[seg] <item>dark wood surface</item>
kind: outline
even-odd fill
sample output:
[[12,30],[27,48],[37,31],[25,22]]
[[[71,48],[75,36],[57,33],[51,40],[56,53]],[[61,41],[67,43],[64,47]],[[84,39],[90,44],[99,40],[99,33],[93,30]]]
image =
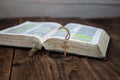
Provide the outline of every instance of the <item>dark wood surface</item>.
[[105,29],[110,36],[111,37],[111,41],[108,52],[107,60],[100,60],[82,57],[83,56],[68,55],[64,58],[59,54],[58,53],[45,51],[46,50],[39,51],[28,61],[24,62],[26,63],[19,64],[15,64],[26,57],[29,51],[29,49],[21,48],[10,47],[6,47],[0,46],[0,80],[120,80],[120,18],[114,18],[94,19],[88,19],[70,18],[46,18],[42,17],[44,18],[23,18],[5,19],[1,19],[0,22],[0,29],[4,29],[8,27],[16,25],[23,22],[27,20],[32,21],[53,21],[58,22],[64,25],[67,23],[72,22],[85,24],[98,27]]

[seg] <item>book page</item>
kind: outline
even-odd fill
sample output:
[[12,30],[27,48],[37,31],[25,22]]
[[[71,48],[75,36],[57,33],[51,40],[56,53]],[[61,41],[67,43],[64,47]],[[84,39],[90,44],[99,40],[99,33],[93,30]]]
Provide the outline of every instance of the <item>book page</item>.
[[27,21],[19,25],[5,29],[1,31],[1,33],[5,33],[18,34],[26,34],[26,32],[34,28],[39,25],[42,25],[42,23],[36,22],[31,22]]
[[42,46],[42,42],[44,41],[44,37],[52,35],[56,29],[60,27],[61,25],[55,22],[32,22],[28,21],[26,22],[25,22],[19,25],[5,29],[0,31],[0,38],[1,36],[0,43],[2,45],[16,46],[23,47],[32,47],[37,44],[40,44],[38,45]]
[[[97,44],[100,38],[101,32],[102,34],[102,29],[101,29],[94,27],[83,25],[74,23],[70,23],[65,26],[65,27],[69,29],[71,34],[70,40],[72,40],[86,43]],[[59,38],[64,39],[66,35],[67,32],[64,30],[59,30],[59,31],[55,33],[52,37],[57,38]]]
[[61,26],[61,25],[55,22],[32,22],[28,21],[24,23],[10,28],[0,31],[1,34],[6,34],[17,35],[21,35],[34,36],[38,37],[40,39],[44,38],[46,35],[50,35],[49,36],[53,34],[54,33],[54,29],[55,30]]
[[39,26],[37,26],[37,27],[33,29],[28,32],[27,33],[27,34],[32,35],[36,35],[40,37],[45,38],[47,36],[51,36],[54,32],[56,30],[61,26],[60,24],[51,22],[44,22],[43,25]]

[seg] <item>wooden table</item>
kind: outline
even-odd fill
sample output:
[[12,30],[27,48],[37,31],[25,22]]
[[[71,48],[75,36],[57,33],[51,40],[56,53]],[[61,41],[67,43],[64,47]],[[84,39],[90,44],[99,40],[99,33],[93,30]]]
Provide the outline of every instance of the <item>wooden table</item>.
[[72,22],[80,23],[95,26],[100,27],[106,30],[109,35],[110,35],[111,39],[111,43],[109,47],[108,57],[108,60],[99,60],[95,59],[87,58],[81,56],[67,55],[67,57],[65,58],[61,57],[61,54],[59,54],[52,52],[45,51],[45,50],[37,52],[31,60],[25,63],[21,64],[14,64],[18,61],[27,57],[29,50],[30,49],[12,47],[8,47],[0,46],[0,80],[120,80],[120,18],[114,18],[94,19],[86,19],[86,20],[75,18],[47,18],[42,17],[44,18],[23,18],[5,19],[1,19],[0,22],[0,29],[3,29],[11,26],[16,25],[23,22],[27,20],[34,21],[53,21],[58,22],[64,25],[67,23]]

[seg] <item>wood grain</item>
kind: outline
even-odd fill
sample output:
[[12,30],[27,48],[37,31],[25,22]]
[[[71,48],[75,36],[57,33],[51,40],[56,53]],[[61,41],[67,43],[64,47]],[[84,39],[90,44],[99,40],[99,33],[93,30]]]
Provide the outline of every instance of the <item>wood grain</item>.
[[[92,75],[93,71],[92,73],[87,67],[82,59],[83,58],[81,58],[74,56],[68,56],[65,58],[61,57],[61,55],[60,54],[56,54],[52,52],[49,55],[49,52],[39,52],[35,55],[34,56],[31,60],[21,64],[17,65],[15,64],[20,60],[25,59],[26,56],[27,58],[28,50],[26,50],[16,49],[15,54],[13,69],[12,73],[11,80],[89,80],[87,79],[92,80],[96,80],[96,76]],[[85,76],[90,76],[88,77]]]
[[14,26],[18,24],[18,19],[17,18],[14,18],[10,19],[0,19],[0,30],[10,27]]
[[11,71],[11,66],[13,55],[14,48],[13,50],[13,48],[1,47],[0,45],[0,80],[9,80],[10,75]]
[[58,53],[53,52],[41,51],[37,52],[30,60],[31,61],[26,61],[25,63],[19,64],[15,64],[20,60],[25,59],[27,56],[29,50],[25,49],[15,49],[15,54],[12,71],[11,78],[11,80],[120,80],[120,53],[119,47],[120,49],[120,36],[119,32],[120,28],[119,25],[120,25],[119,21],[120,19],[112,19],[114,20],[108,19],[104,19],[88,20],[86,21],[81,19],[73,18],[56,18],[46,18],[42,17],[44,18],[24,18],[19,19],[20,21],[20,23],[26,21],[26,20],[37,21],[53,21],[58,22],[64,25],[67,23],[72,22],[80,23],[89,25],[96,26],[100,27],[104,29],[108,32],[111,37],[111,43],[109,47],[108,58],[109,59],[105,61],[103,60],[98,60],[94,59],[86,58],[79,56],[68,55],[66,58],[62,57],[62,55]]
[[[9,79],[11,75],[11,68],[12,70],[11,66],[13,58],[14,50],[14,48],[7,47],[3,46],[0,46],[0,80],[9,80]],[[13,26],[17,24],[18,23],[18,19],[14,19],[16,18],[12,19],[0,19],[0,30]]]
[[[0,20],[1,23],[0,24],[1,25],[5,27],[0,27],[0,29],[24,22],[25,21],[29,20],[30,21],[54,21],[60,23],[64,25],[70,22],[86,24],[88,25],[95,26],[105,29],[110,36],[111,38],[111,42],[108,51],[108,55],[107,60],[100,60],[82,57],[83,56],[67,55],[67,57],[63,57],[61,53],[52,52],[44,51],[46,50],[39,51],[28,61],[27,61],[24,63],[18,64],[19,61],[24,59],[26,58],[29,51],[29,49],[17,48],[16,47],[14,53],[14,58],[12,55],[13,55],[13,48],[1,47],[0,48],[0,80],[44,80],[120,80],[120,36],[120,18],[114,18],[94,19],[88,19],[86,20],[78,18],[51,18],[45,17],[35,18],[31,18],[27,17],[29,18],[19,18],[15,19],[15,17],[12,22],[10,19],[6,20]],[[13,57],[13,65],[12,62],[12,57]],[[12,67],[11,69],[11,65],[12,63]],[[8,22],[9,24],[9,25],[7,24]],[[7,56],[7,60],[6,58]]]
[[63,25],[66,25],[68,23],[77,23],[86,24],[90,24],[90,23],[83,19],[79,18],[59,18],[45,17],[36,17],[32,18],[30,17],[26,17],[24,18],[18,18],[18,22],[19,24],[24,22],[27,21],[31,21],[44,22],[57,22]]

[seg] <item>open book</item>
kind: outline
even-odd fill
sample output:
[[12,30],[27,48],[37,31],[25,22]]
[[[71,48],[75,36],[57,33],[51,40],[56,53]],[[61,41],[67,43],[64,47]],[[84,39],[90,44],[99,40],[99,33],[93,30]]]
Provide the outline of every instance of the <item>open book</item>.
[[[6,29],[0,31],[0,45],[14,46],[21,47],[32,47],[36,45],[37,44],[39,44],[39,48],[43,47],[47,50],[59,51],[63,51],[64,50],[62,46],[63,46],[64,42],[65,34],[66,36],[66,31],[63,29],[59,30],[59,27],[63,25],[60,24],[55,22],[32,22],[28,21],[19,25]],[[74,23],[69,23],[64,26],[69,29],[71,35],[69,41],[68,40],[68,45],[67,52],[71,54],[75,54],[80,55],[92,57],[103,58],[106,56],[106,53],[110,38],[106,32],[102,29],[85,25]]]

